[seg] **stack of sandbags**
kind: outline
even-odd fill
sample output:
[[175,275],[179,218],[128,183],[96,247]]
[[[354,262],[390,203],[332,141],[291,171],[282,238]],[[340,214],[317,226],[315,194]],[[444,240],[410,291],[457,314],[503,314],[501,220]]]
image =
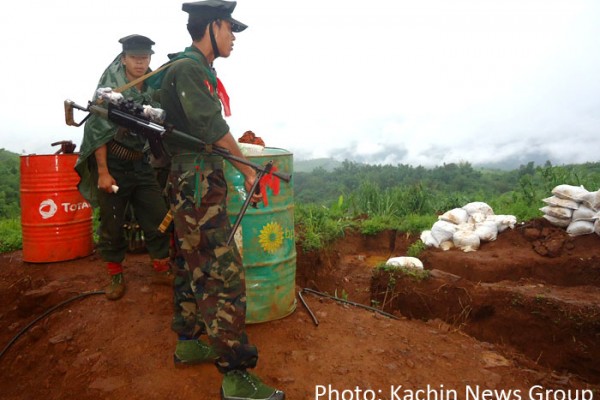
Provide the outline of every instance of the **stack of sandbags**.
[[516,223],[516,217],[509,215],[495,215],[491,207],[483,202],[472,202],[462,207],[450,210],[438,217],[438,221],[432,226],[431,230],[426,230],[421,233],[421,241],[427,246],[439,248],[446,250],[456,247],[466,252],[477,250],[480,246],[481,242],[487,242],[496,240],[498,234],[510,227],[512,229]]
[[539,210],[543,212],[543,217],[555,226],[565,228],[568,234],[572,236],[577,236],[594,233],[600,234],[600,190],[595,192],[590,192],[582,186],[575,186],[563,184],[555,187],[552,191],[552,196],[542,200],[546,205]]

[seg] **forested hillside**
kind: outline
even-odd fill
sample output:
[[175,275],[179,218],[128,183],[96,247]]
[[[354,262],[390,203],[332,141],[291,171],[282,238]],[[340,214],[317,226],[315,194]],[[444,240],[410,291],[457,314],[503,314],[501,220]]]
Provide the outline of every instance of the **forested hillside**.
[[[306,161],[294,174],[294,192],[296,204],[313,204],[330,205],[339,202],[342,196],[347,204],[358,198],[365,199],[365,194],[373,193],[386,194],[396,198],[400,197],[411,206],[406,212],[433,212],[442,211],[469,201],[511,202],[517,194],[520,200],[528,201],[533,204],[550,193],[553,187],[559,184],[584,185],[588,190],[597,190],[600,186],[600,163],[593,163],[559,166],[553,166],[548,162],[542,166],[537,166],[532,162],[511,171],[490,170],[474,168],[470,163],[446,164],[433,168],[405,165],[369,165],[346,160],[336,165],[329,162],[325,166],[322,160],[315,160],[316,165],[324,165],[313,169],[309,172],[300,172],[308,165]],[[19,204],[19,155],[0,148],[0,219],[19,217]]]
[[559,184],[585,185],[588,190],[597,190],[600,186],[600,163],[593,163],[559,166],[553,166],[548,162],[543,166],[535,166],[533,162],[511,171],[476,169],[469,163],[452,163],[428,169],[420,166],[401,165],[366,165],[344,160],[341,166],[330,171],[318,167],[311,172],[296,172],[294,178],[295,202],[325,204],[336,202],[341,194],[347,197],[366,188],[382,191],[389,191],[395,189],[411,192],[415,196],[437,197],[440,201],[440,211],[452,205],[444,203],[458,203],[469,200],[497,198],[508,193],[517,192],[525,198],[539,201],[545,193],[549,194],[553,187]]
[[20,211],[19,183],[20,179],[19,168],[19,155],[5,150],[6,149],[0,149],[0,219],[13,218],[19,215]]

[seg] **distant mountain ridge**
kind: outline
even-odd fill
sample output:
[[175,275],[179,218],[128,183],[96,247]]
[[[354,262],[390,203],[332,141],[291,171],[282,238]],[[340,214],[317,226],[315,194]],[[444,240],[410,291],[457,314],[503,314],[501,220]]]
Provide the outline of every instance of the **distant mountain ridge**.
[[317,158],[319,159],[299,160],[294,160],[294,172],[311,172],[315,169],[322,168],[327,171],[331,172],[336,168],[342,165],[342,162],[336,160],[332,158]]
[[[495,170],[510,171],[515,170],[532,162],[536,165],[543,165],[549,161],[553,165],[562,165],[554,160],[547,154],[532,153],[525,155],[517,155],[498,161],[491,161],[484,163],[471,163],[472,167],[489,170]],[[315,169],[322,168],[327,171],[332,171],[344,163],[332,158],[317,158],[315,159],[310,159],[294,160],[294,172],[311,172]],[[356,157],[352,157],[345,160],[355,163],[369,165],[381,165],[382,163],[371,159],[367,160]],[[434,168],[434,166],[426,167],[427,169]],[[390,165],[396,166],[397,162]],[[412,165],[414,168],[418,165]]]
[[[550,159],[547,154],[528,153],[530,154],[517,155],[497,162],[492,161],[485,163],[472,163],[473,167],[487,169],[508,171],[518,169],[521,165],[526,165],[530,162],[534,162],[535,165],[544,165],[545,161],[550,161],[554,165],[558,165],[555,161]],[[343,162],[330,157],[322,157],[324,158],[306,159],[294,159],[294,172],[311,172],[319,167],[330,172],[341,166]],[[7,160],[19,160],[20,154],[9,151],[5,149],[0,149],[0,162]],[[359,157],[352,157],[345,159],[348,161],[361,164],[370,165],[378,165],[382,163],[372,160],[366,160]]]

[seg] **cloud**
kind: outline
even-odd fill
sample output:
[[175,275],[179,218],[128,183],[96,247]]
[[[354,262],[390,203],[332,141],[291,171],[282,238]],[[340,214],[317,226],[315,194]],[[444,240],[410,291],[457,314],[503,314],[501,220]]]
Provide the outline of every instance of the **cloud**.
[[[600,36],[600,4],[593,0],[410,0],[383,0],[375,4],[356,1],[314,0],[292,3],[270,0],[239,0],[235,15],[251,27],[238,35],[231,59],[219,59],[214,63],[231,96],[233,115],[228,121],[235,137],[251,129],[271,146],[289,149],[299,159],[324,157],[431,166],[452,162],[500,163],[527,157],[548,158],[557,163],[596,161],[599,146],[600,56],[594,39]],[[16,11],[0,16],[0,44],[12,61],[1,65],[4,95],[0,96],[3,148],[18,152],[55,152],[48,144],[62,139],[80,143],[83,129],[64,125],[63,101],[68,98],[84,105],[89,100],[100,74],[119,51],[118,38],[133,33],[147,34],[156,42],[153,69],[165,62],[168,54],[190,45],[180,2],[145,1],[84,3],[60,0],[51,3],[34,0],[34,4],[15,3]]]

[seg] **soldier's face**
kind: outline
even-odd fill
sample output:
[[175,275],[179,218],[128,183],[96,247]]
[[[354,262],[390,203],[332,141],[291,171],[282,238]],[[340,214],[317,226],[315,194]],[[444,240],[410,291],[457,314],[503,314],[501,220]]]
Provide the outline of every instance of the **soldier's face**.
[[139,78],[145,74],[149,67],[151,59],[151,54],[137,55],[126,54],[122,57],[122,61],[125,66],[128,79],[130,80]]
[[235,40],[235,36],[232,31],[231,27],[231,23],[227,21],[221,21],[220,27],[218,24],[215,24],[215,36],[217,43],[219,51],[221,57],[228,57],[231,53],[233,49],[233,41]]

